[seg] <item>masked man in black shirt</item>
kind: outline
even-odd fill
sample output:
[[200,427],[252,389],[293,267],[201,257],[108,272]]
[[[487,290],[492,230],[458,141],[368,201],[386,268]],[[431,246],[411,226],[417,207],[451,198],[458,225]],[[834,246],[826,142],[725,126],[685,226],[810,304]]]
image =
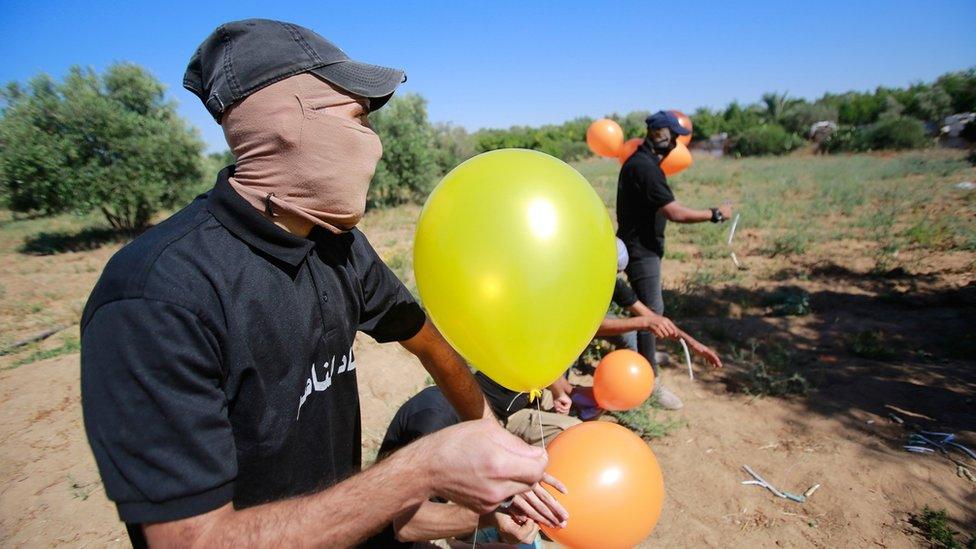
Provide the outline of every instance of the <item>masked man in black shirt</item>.
[[[477,515],[489,515],[510,496],[539,492],[546,462],[543,450],[529,446],[500,427],[467,367],[427,320],[425,313],[355,226],[364,214],[366,191],[382,149],[366,115],[382,106],[405,78],[402,71],[352,61],[340,49],[308,29],[278,21],[248,20],[222,24],[197,50],[186,71],[183,85],[198,96],[222,128],[238,163],[221,171],[212,190],[124,247],[109,262],[88,301],[82,318],[81,389],[86,431],[109,498],[114,501],[135,545],[226,547],[308,546],[339,547],[353,546],[397,519],[409,520],[432,496],[449,500]],[[361,473],[360,410],[353,343],[358,330],[382,342],[397,341],[418,357],[463,422],[417,441]],[[557,502],[547,504],[558,522],[567,515]]]
[[[647,136],[635,153],[624,163],[619,174],[616,205],[618,225],[617,236],[625,243],[630,259],[626,272],[629,280],[639,299],[659,315],[664,312],[661,283],[661,265],[665,248],[665,228],[668,221],[681,223],[724,222],[732,215],[730,204],[703,210],[688,208],[676,200],[659,163],[676,147],[678,136],[689,134],[689,130],[682,127],[675,116],[668,112],[660,111],[647,118]],[[655,336],[647,331],[641,331],[638,338],[638,346],[642,355],[650,361],[658,374],[658,361],[655,355]],[[659,402],[667,408],[676,409],[682,407],[681,399],[663,387],[657,390]]]

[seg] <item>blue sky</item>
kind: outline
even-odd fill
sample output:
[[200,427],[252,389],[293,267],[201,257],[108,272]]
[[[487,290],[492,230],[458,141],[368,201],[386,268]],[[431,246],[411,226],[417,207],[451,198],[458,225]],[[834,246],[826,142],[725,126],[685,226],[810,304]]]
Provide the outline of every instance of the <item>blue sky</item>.
[[225,149],[222,134],[195,97],[181,87],[182,72],[195,47],[221,22],[251,17],[276,18],[305,25],[334,41],[357,60],[406,68],[410,80],[400,90],[419,93],[429,100],[430,119],[475,128],[558,122],[580,115],[596,116],[639,109],[718,107],[734,100],[753,102],[765,91],[789,92],[793,96],[813,98],[826,91],[865,90],[879,85],[900,86],[919,80],[928,81],[942,73],[976,65],[976,4],[973,0],[913,2],[892,1],[746,2],[507,2],[261,2],[212,0],[208,2],[79,2],[0,0],[0,82],[26,79],[41,71],[60,77],[74,63],[101,70],[114,61],[131,61],[145,66],[168,85],[169,96],[178,101],[181,114],[199,128],[211,151]]

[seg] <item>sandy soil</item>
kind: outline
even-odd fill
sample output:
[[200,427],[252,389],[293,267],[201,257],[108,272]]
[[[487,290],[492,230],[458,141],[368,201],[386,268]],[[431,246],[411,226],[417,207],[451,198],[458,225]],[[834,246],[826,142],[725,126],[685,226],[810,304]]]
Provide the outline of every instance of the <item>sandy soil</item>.
[[[693,247],[675,247],[695,260],[668,263],[664,278],[672,311],[680,311],[681,327],[718,347],[729,365],[724,371],[708,371],[699,365],[694,383],[679,369],[665,369],[665,381],[686,401],[684,410],[662,416],[683,421],[683,426],[650,443],[663,469],[667,496],[659,524],[644,546],[787,547],[916,547],[926,543],[908,520],[926,505],[946,509],[956,530],[976,535],[976,485],[947,457],[906,453],[902,447],[913,426],[954,432],[971,448],[976,443],[976,252],[939,252],[901,259],[906,268],[877,276],[863,241],[836,240],[802,258],[766,258],[761,252],[763,237],[744,226],[737,237],[737,251],[749,268],[739,280],[686,288],[700,262]],[[53,325],[65,324],[65,330],[29,350],[0,357],[0,547],[91,546],[127,545],[127,538],[103,489],[82,429],[76,353],[16,366],[27,354],[56,348],[77,337],[77,319],[98,273],[119,244],[44,256],[18,253],[14,242],[0,242],[0,337],[5,345]],[[371,461],[395,409],[429,380],[415,359],[397,345],[381,345],[361,336],[356,352],[362,401],[364,457]],[[755,398],[745,393],[752,364],[740,352],[751,338],[765,351],[778,344],[789,350],[789,363],[802,373],[812,390],[805,396]],[[381,254],[411,285],[408,232],[418,207],[372,213],[369,235]],[[800,493],[816,483],[822,487],[804,504],[778,499],[759,487],[741,485],[747,464],[783,490]],[[769,298],[783,292],[808,295],[810,313],[803,316],[776,316]],[[881,345],[892,354],[868,359],[851,352],[851,334],[874,331],[885,335]],[[976,461],[958,461],[976,475]],[[888,414],[895,414],[911,426],[896,424]]]
[[[888,417],[892,412],[910,422],[953,430],[970,443],[976,440],[974,406],[976,379],[972,360],[878,362],[842,355],[825,323],[842,330],[845,323],[890,323],[901,311],[921,323],[941,322],[960,331],[972,326],[973,285],[958,288],[955,299],[947,301],[917,290],[904,303],[890,300],[851,301],[845,309],[818,293],[818,286],[844,292],[848,301],[859,293],[875,298],[869,286],[847,288],[815,278],[805,282],[819,313],[787,320],[752,316],[746,308],[731,325],[736,337],[782,328],[798,337],[815,333],[824,340],[817,345],[819,359],[809,372],[819,380],[819,389],[807,398],[753,398],[735,391],[736,377],[745,365],[732,365],[724,372],[709,372],[698,366],[699,378],[691,383],[678,368],[666,370],[666,380],[686,401],[685,409],[674,415],[687,423],[671,435],[651,442],[665,474],[667,497],[660,524],[645,546],[714,546],[913,547],[921,541],[907,520],[925,504],[947,508],[961,530],[976,525],[976,494],[972,481],[958,475],[955,464],[940,456],[908,454],[901,449],[907,431]],[[68,355],[0,372],[0,546],[102,546],[127,542],[111,504],[106,499],[83,432],[78,390],[78,356]],[[397,405],[423,386],[427,376],[417,362],[398,345],[379,345],[363,337],[358,343],[366,456],[372,456]],[[804,505],[782,500],[757,487],[739,485],[746,477],[741,465],[749,465],[781,489],[799,493],[819,482],[820,488]],[[899,333],[911,338],[911,326]]]

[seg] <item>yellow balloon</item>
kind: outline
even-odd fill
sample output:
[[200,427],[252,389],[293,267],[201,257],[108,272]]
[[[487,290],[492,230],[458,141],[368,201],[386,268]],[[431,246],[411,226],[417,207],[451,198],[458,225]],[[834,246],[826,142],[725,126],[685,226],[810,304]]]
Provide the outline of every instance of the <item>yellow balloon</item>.
[[414,262],[416,282],[424,305],[435,325],[456,350],[475,367],[508,389],[525,392],[548,386],[578,357],[596,331],[610,303],[615,278],[616,254],[612,222],[602,201],[584,177],[566,163],[540,152],[520,149],[504,149],[477,155],[449,172],[430,195],[420,215],[415,241]]

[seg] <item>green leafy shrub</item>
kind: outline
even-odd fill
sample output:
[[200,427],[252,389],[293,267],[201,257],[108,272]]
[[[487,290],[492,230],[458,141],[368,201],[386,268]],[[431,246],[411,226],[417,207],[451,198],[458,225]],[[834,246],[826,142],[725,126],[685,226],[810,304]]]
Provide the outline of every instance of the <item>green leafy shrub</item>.
[[965,546],[956,539],[957,533],[949,524],[949,516],[945,509],[933,509],[926,505],[920,514],[913,514],[910,521],[920,532],[923,537],[935,547],[942,549],[961,549],[965,547],[971,549],[976,547],[976,537],[972,537]]
[[862,150],[891,150],[922,148],[930,145],[930,139],[926,136],[924,125],[919,120],[903,116],[883,117],[877,122],[864,128],[861,135],[862,145]]
[[932,143],[925,133],[925,128],[921,121],[909,117],[896,115],[883,117],[875,123],[859,128],[843,127],[827,138],[823,144],[823,148],[828,152],[859,152],[875,150],[893,150],[923,148],[928,146]]
[[736,140],[732,148],[733,153],[740,156],[781,155],[791,151],[803,145],[806,141],[795,134],[787,132],[782,126],[775,124],[767,124],[746,129]]
[[426,99],[413,93],[393,98],[383,109],[370,116],[370,123],[383,142],[383,154],[377,166],[368,194],[368,205],[373,206],[391,206],[410,201],[421,201],[426,197],[440,175],[435,150],[435,136],[427,116]]
[[12,83],[3,94],[4,106],[0,120],[0,183],[6,205],[13,211],[47,215],[69,211],[82,213],[99,209],[114,228],[127,231],[137,230],[147,226],[155,212],[184,203],[196,189],[202,177],[202,143],[197,134],[176,114],[175,105],[164,98],[164,86],[144,69],[132,64],[123,63],[110,66],[103,75],[74,66],[60,84],[44,74],[33,78],[25,88]]

